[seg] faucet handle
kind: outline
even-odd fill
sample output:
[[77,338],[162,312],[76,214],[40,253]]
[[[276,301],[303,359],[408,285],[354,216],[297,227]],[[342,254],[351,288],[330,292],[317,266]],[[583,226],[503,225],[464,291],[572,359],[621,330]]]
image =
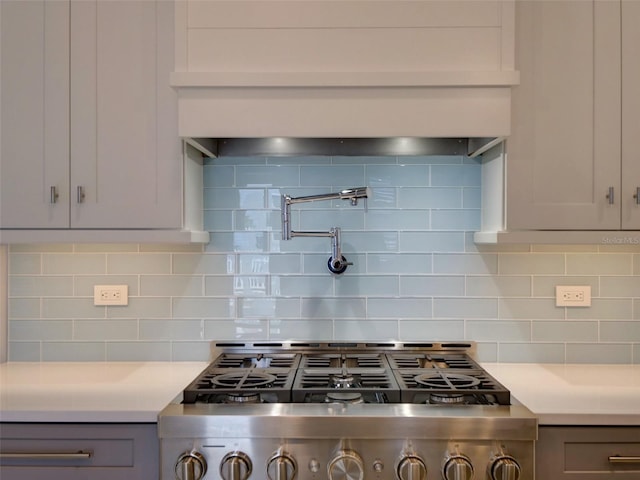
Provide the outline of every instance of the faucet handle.
[[327,264],[330,271],[335,274],[340,274],[344,273],[349,265],[353,265],[353,262],[348,262],[344,256],[341,256],[341,258],[330,257]]

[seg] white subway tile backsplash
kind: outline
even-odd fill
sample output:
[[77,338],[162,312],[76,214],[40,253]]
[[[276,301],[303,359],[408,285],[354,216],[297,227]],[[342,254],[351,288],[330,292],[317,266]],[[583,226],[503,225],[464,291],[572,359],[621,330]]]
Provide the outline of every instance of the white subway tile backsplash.
[[[98,341],[93,342],[79,341],[66,341],[64,342],[43,342],[41,346],[41,361],[81,361],[85,362],[98,361],[107,361],[106,351],[110,343]],[[137,342],[131,344],[135,346]]]
[[532,338],[535,341],[548,342],[598,342],[598,322],[594,321],[535,321],[532,326]]
[[527,298],[514,298],[507,297],[499,299],[499,319],[565,319],[565,307],[555,307],[555,299]]
[[8,261],[13,275],[39,275],[42,271],[42,255],[39,253],[27,254],[29,253],[18,253],[14,254],[10,254]]
[[570,275],[631,275],[633,266],[632,261],[634,257],[630,254],[611,254],[607,253],[593,254],[588,254],[570,253],[566,255],[567,270],[566,273]]
[[498,354],[497,361],[501,362],[524,363],[565,363],[565,352],[566,348],[564,343],[520,343],[500,342],[498,348]]
[[443,296],[453,297],[464,296],[465,287],[464,282],[464,276],[428,275],[423,275],[419,276],[413,275],[402,275],[400,278],[400,294],[404,297],[409,297],[420,296],[424,297]]
[[429,167],[426,165],[372,165],[366,167],[365,183],[364,184],[374,188],[379,187],[412,187],[417,186],[424,187],[429,185]]
[[233,298],[204,298],[182,297],[175,297],[172,301],[172,311],[173,317],[186,318],[235,318],[235,313],[237,300]]
[[138,340],[138,320],[133,319],[119,320],[110,319],[108,320],[74,320],[73,334],[74,340],[87,341],[104,341],[123,340],[134,341]]
[[466,334],[468,339],[474,339],[477,341],[499,341],[497,342],[531,341],[532,333],[531,321],[526,320],[518,321],[488,320],[472,320],[466,321]]
[[102,274],[107,273],[107,267],[106,254],[85,254],[81,253],[75,254],[57,254],[43,254],[42,263],[43,267],[42,270],[44,274]]
[[389,274],[396,273],[401,276],[401,284],[404,275],[419,274],[429,274],[432,270],[432,254],[372,254],[366,254],[366,271],[373,274],[380,273],[385,273]]
[[419,206],[423,212],[427,209],[449,209],[462,208],[463,204],[463,189],[459,187],[436,187],[418,188],[405,187],[398,189],[397,196],[398,209],[408,208],[415,209]]
[[72,340],[73,336],[73,320],[56,320],[52,319],[40,320],[34,320],[22,319],[20,320],[13,320],[8,322],[8,335],[12,340],[21,342],[30,341],[49,341]]
[[171,343],[167,341],[165,342],[151,342],[147,341],[127,342],[106,342],[106,361],[171,361]]
[[236,185],[240,187],[276,187],[299,186],[301,177],[300,174],[300,167],[296,165],[287,166],[278,164],[280,165],[258,166],[254,165],[250,166],[237,166],[235,170]]
[[460,252],[464,251],[464,233],[462,232],[402,232],[399,232],[399,242],[400,252],[413,252],[428,253],[435,252],[439,253],[444,252]]
[[479,164],[468,164],[464,165],[431,165],[431,186],[450,186],[473,187],[481,187],[481,168]]
[[463,274],[495,274],[498,270],[498,256],[495,254],[447,254],[437,253],[433,255],[434,268],[433,266],[434,273]]
[[204,338],[211,340],[258,340],[268,338],[268,321],[263,319],[258,319],[244,318],[246,319],[224,320],[204,320]]
[[368,319],[359,321],[351,320],[336,320],[334,324],[335,336],[346,341],[384,341],[398,338],[398,322],[394,320],[372,320]]
[[139,254],[107,254],[107,272],[110,274],[169,274],[171,271],[171,254],[167,253],[143,253]]
[[598,343],[585,344],[581,343],[568,343],[566,346],[566,363],[589,363],[612,364],[627,364],[632,362],[632,348],[631,344],[620,344]]
[[346,188],[365,186],[365,165],[318,165],[310,166],[302,165],[300,168],[300,186],[311,187],[325,187],[331,190],[339,190]]
[[572,319],[611,319],[622,320],[631,318],[633,309],[632,298],[611,299],[605,298],[592,298],[592,303],[591,307],[585,308],[567,308],[567,318]]
[[[481,361],[563,363],[640,363],[640,246],[632,245],[475,245],[472,232],[480,226],[481,161],[460,156],[368,157],[242,157],[207,159],[204,166],[204,220],[212,238],[208,245],[128,244],[45,244],[11,245],[9,251],[8,352],[11,361],[121,361],[142,360],[201,361],[209,359],[211,340],[476,340]],[[326,269],[332,246],[329,238],[280,239],[280,195],[302,196],[322,194],[356,186],[370,186],[373,196],[355,206],[340,200],[297,204],[292,207],[293,230],[327,231],[332,227],[342,227],[342,252],[352,264],[342,276],[332,274]],[[591,285],[592,306],[587,308],[555,307],[555,285]],[[94,307],[93,286],[97,284],[128,284],[129,306]]]
[[559,275],[565,273],[565,254],[553,254],[533,253],[529,254],[519,253],[503,254],[499,256],[499,266],[498,273],[508,275],[517,274],[546,275]]
[[426,319],[432,317],[432,300],[428,298],[368,298],[366,305],[368,318],[414,319]]
[[434,316],[442,318],[497,318],[498,312],[498,303],[496,299],[488,298],[480,299],[459,297],[461,298],[434,298]]
[[204,324],[202,320],[184,319],[141,319],[139,322],[139,340],[176,340],[180,341],[185,340],[203,340],[204,336]]
[[464,338],[464,320],[458,319],[446,319],[442,320],[436,319],[417,319],[415,320],[403,319],[399,321],[399,339],[405,341],[420,341],[428,338],[437,341],[457,341]]
[[531,276],[513,276],[481,275],[466,275],[466,295],[470,297],[526,297],[531,295]]
[[13,297],[44,297],[73,296],[73,276],[16,276],[9,286],[9,295]]

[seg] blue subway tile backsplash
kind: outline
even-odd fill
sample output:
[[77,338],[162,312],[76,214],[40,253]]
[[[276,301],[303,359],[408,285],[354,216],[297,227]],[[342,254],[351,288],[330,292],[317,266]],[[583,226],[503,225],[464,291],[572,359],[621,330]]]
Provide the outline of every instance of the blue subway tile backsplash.
[[[9,359],[13,361],[179,361],[208,360],[212,340],[475,340],[481,360],[503,362],[592,363],[640,363],[640,247],[607,245],[516,245],[486,246],[473,244],[472,232],[480,226],[481,168],[479,160],[456,156],[398,157],[231,157],[206,160],[204,168],[204,222],[212,237],[208,245],[69,244],[11,245],[9,249]],[[332,227],[342,228],[342,253],[353,263],[341,277],[326,269],[332,246],[329,238],[280,239],[280,195],[307,196],[367,185],[374,195],[355,206],[340,200],[292,205],[293,230],[327,231]],[[555,307],[555,285],[590,285],[593,299],[591,308]],[[94,307],[93,286],[97,284],[127,284],[129,291],[129,306]]]

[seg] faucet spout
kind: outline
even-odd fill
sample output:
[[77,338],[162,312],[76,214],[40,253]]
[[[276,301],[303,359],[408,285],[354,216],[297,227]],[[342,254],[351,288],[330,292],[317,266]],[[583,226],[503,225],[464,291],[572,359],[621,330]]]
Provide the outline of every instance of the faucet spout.
[[351,205],[355,206],[360,198],[367,198],[371,196],[371,191],[369,187],[356,187],[342,190],[340,192],[316,195],[298,197],[294,197],[284,194],[281,197],[281,216],[282,240],[289,240],[296,236],[305,236],[328,237],[332,238],[332,256],[329,260],[329,269],[334,273],[343,273],[349,263],[341,254],[340,241],[340,229],[336,227],[327,232],[293,231],[291,225],[291,205],[299,203],[337,199],[350,201]]

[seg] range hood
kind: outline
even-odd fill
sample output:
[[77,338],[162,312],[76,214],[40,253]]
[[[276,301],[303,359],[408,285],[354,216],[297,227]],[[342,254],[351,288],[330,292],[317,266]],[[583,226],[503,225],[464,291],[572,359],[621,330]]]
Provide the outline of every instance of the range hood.
[[[511,88],[520,81],[514,66],[514,0],[399,1],[395,0],[296,1],[176,1],[176,65],[170,81],[178,93],[180,136],[187,139],[214,139],[209,142],[193,141],[197,144],[232,152],[272,152],[278,138],[295,139],[284,152],[298,154],[331,147],[334,154],[359,152],[395,154],[409,138],[415,140],[409,150],[420,154],[453,148],[462,153],[478,152],[476,144],[487,145],[511,134]],[[372,143],[359,144],[358,139],[379,139]],[[246,139],[241,143],[230,139]]]
[[205,138],[186,138],[186,142],[208,157],[289,156],[415,156],[438,155],[463,155],[471,157],[479,156],[503,141],[505,137],[471,138],[430,138],[408,137],[368,138],[310,138],[271,137],[267,138],[227,138],[223,139]]

